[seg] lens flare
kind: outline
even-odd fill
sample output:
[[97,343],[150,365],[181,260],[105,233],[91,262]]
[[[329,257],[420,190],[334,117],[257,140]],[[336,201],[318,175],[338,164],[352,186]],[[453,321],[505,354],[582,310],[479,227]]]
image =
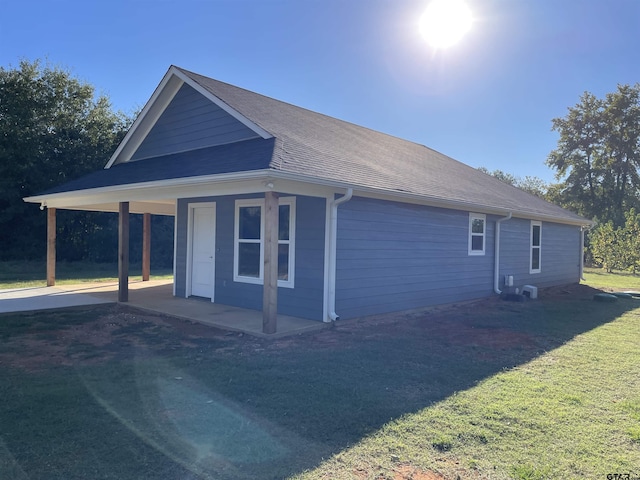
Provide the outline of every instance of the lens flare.
[[434,0],[429,4],[420,21],[420,27],[422,34],[426,40],[433,48],[440,49],[449,47],[454,45],[460,41],[466,33],[470,30],[473,20],[471,11],[465,2],[461,0]]

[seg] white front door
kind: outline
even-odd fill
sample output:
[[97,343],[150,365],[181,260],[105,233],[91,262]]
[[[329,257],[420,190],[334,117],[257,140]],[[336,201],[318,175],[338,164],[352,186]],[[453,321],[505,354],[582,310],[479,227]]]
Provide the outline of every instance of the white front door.
[[214,302],[215,256],[215,226],[216,218],[215,204],[198,205],[194,204],[191,209],[191,275],[190,274],[191,295],[209,298]]

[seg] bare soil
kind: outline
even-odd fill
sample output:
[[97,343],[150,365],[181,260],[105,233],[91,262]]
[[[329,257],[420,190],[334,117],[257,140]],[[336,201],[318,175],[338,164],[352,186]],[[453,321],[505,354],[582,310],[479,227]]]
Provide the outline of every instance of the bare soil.
[[[96,363],[127,356],[134,349],[137,355],[145,351],[156,353],[182,348],[212,347],[217,354],[267,351],[284,353],[291,347],[336,348],[348,347],[362,340],[381,338],[391,335],[400,337],[411,336],[429,337],[431,341],[439,339],[451,346],[476,346],[480,354],[516,344],[523,348],[535,348],[534,341],[529,335],[506,328],[480,327],[475,320],[479,311],[498,308],[510,308],[511,303],[495,297],[475,301],[434,307],[412,311],[373,316],[339,322],[332,328],[318,332],[271,340],[255,338],[245,334],[225,331],[195,322],[141,311],[121,305],[85,307],[86,321],[50,329],[38,325],[37,316],[44,313],[18,314],[36,320],[32,329],[0,340],[0,364],[32,371],[55,366],[67,366]],[[545,289],[539,292],[544,299],[560,301],[578,296],[587,298],[593,295],[594,290],[587,286],[577,284]]]

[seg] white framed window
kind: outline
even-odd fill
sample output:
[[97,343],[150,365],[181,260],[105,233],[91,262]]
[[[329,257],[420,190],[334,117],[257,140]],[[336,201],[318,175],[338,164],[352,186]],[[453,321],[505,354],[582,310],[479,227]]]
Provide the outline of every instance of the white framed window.
[[264,228],[262,222],[262,213],[264,201],[256,200],[237,200],[235,210],[235,231],[234,254],[234,281],[242,281],[248,283],[262,283],[263,273],[263,244]]
[[530,240],[530,273],[541,273],[541,237],[542,223],[539,221],[531,221]]
[[[264,276],[263,264],[264,260],[264,199],[240,199],[235,201],[234,267],[234,281],[258,284],[263,284]],[[295,197],[279,198],[278,264],[278,287],[294,288],[295,257]]]
[[486,231],[486,215],[484,214],[469,213],[469,227],[468,250],[468,255],[485,255]]

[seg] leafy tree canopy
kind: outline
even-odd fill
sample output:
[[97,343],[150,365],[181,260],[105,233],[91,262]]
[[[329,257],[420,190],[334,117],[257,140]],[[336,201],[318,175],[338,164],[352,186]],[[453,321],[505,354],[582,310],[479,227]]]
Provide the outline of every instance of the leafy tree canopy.
[[[24,60],[17,69],[0,67],[0,246],[0,258],[39,258],[45,253],[45,216],[33,205],[24,203],[21,198],[39,193],[46,189],[103,167],[130,125],[131,119],[122,113],[113,111],[109,99],[103,95],[96,95],[94,87],[75,78],[66,70],[36,61],[32,62]],[[99,228],[81,218],[91,214],[79,212],[74,220],[80,230]],[[71,235],[81,235],[83,231],[73,231]]]
[[624,225],[616,228],[611,221],[598,225],[590,234],[591,253],[594,261],[609,272],[615,270],[630,270],[636,273],[640,270],[640,213],[636,213],[634,208],[625,213],[625,221]]
[[503,182],[513,186],[544,199],[547,199],[547,192],[552,187],[545,182],[545,181],[538,177],[532,176],[526,176],[522,178],[498,169],[491,171],[484,167],[480,167],[477,169],[500,180]]
[[616,91],[600,99],[587,92],[583,94],[578,104],[570,108],[566,117],[553,119],[553,129],[560,134],[557,147],[548,157],[547,165],[556,170],[556,178],[562,182],[553,188],[552,196],[561,204],[584,216],[598,220],[602,224],[611,221],[615,227],[625,224],[625,212],[640,205],[640,83],[633,86],[619,85]]

